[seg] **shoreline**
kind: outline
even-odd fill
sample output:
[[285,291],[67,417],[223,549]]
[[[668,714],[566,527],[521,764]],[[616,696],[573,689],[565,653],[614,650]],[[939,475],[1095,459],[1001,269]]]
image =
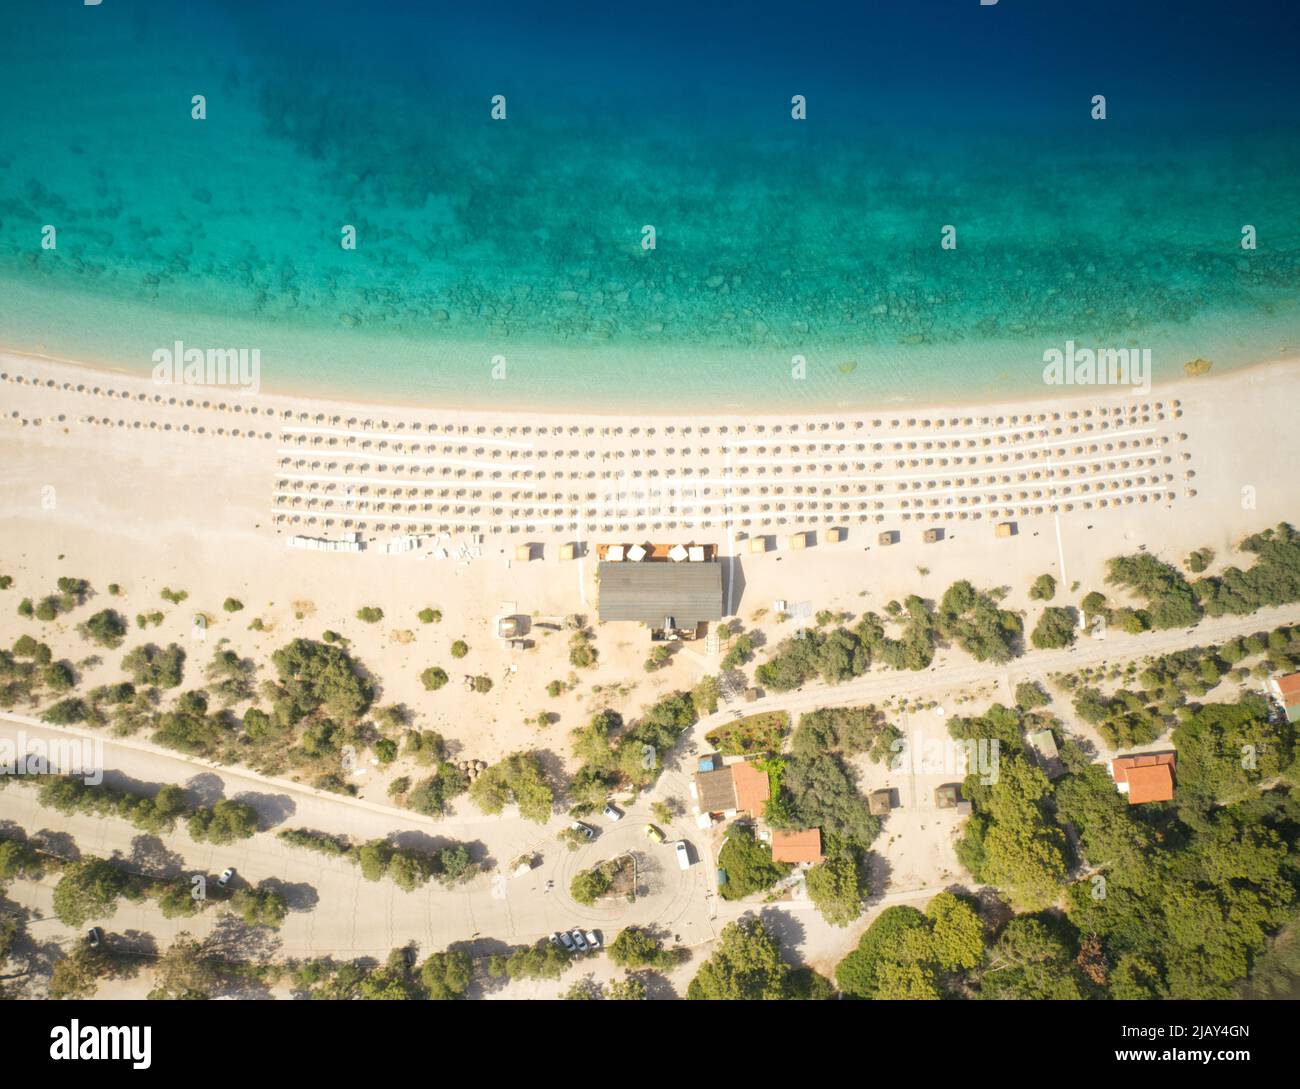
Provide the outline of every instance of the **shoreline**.
[[1249,379],[1269,371],[1300,366],[1300,355],[1265,359],[1196,376],[1186,374],[1171,380],[1153,380],[1148,390],[1108,385],[1042,385],[1041,392],[920,402],[887,401],[820,408],[791,406],[764,412],[723,406],[710,412],[676,411],[644,407],[626,411],[585,407],[572,409],[442,405],[434,401],[415,401],[322,394],[263,386],[247,395],[230,386],[158,384],[141,372],[122,367],[9,348],[0,342],[0,367],[35,366],[69,370],[87,380],[114,378],[159,389],[173,387],[191,391],[191,395],[230,396],[238,403],[244,398],[274,401],[283,407],[376,412],[385,410],[445,413],[478,421],[487,418],[518,420],[570,418],[611,422],[631,419],[688,420],[761,418],[775,420],[808,416],[829,420],[861,412],[930,415],[949,411],[1014,409],[1110,399],[1123,400],[1139,397],[1180,397],[1211,384],[1217,385],[1233,377]]

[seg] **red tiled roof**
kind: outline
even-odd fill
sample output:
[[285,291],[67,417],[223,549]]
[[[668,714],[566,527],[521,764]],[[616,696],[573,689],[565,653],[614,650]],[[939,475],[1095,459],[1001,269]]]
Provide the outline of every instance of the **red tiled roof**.
[[1174,788],[1171,765],[1167,764],[1158,764],[1130,769],[1128,773],[1129,790],[1128,799],[1130,804],[1173,800]]
[[1160,753],[1118,757],[1111,761],[1112,775],[1117,785],[1128,784],[1128,800],[1130,804],[1172,800],[1174,793],[1173,773],[1175,766],[1175,753]]
[[773,861],[791,863],[818,863],[822,861],[820,829],[815,828],[799,831],[773,830],[771,847]]
[[747,811],[755,817],[762,817],[765,803],[770,798],[770,784],[768,774],[748,763],[738,763],[730,766],[736,795],[736,808],[741,811]]
[[1275,682],[1281,695],[1283,703],[1288,707],[1300,703],[1300,672],[1277,678]]

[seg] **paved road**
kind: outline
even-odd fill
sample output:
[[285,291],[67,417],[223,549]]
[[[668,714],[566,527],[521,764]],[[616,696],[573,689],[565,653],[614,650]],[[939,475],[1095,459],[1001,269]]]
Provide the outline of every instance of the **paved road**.
[[1193,629],[1176,629],[1132,635],[1113,631],[1104,639],[1083,638],[1070,649],[1050,651],[1031,650],[1003,666],[973,662],[960,651],[940,652],[931,668],[923,672],[875,671],[836,686],[817,682],[791,692],[771,693],[750,703],[736,702],[697,723],[692,735],[700,745],[708,732],[742,715],[782,710],[795,714],[820,708],[882,702],[891,696],[911,700],[993,681],[1000,683],[1003,702],[1013,703],[1015,686],[1024,680],[1044,680],[1051,673],[1072,671],[1106,662],[1126,662],[1146,656],[1157,656],[1188,648],[1216,644],[1283,625],[1300,623],[1300,605],[1261,610],[1246,618],[1230,617],[1204,620]]
[[[257,809],[265,831],[226,848],[194,843],[183,829],[158,837],[145,835],[123,820],[64,814],[37,805],[35,789],[17,783],[0,792],[0,818],[33,832],[69,835],[82,853],[132,860],[134,868],[162,875],[216,874],[229,865],[251,885],[268,878],[281,883],[297,908],[279,934],[283,955],[381,956],[412,938],[428,951],[476,936],[512,943],[531,942],[557,929],[578,926],[616,931],[628,924],[663,924],[691,945],[713,938],[704,865],[681,872],[668,845],[654,845],[643,837],[652,798],[644,797],[616,824],[599,817],[600,836],[574,853],[555,839],[568,820],[557,816],[545,828],[509,813],[494,818],[467,811],[442,821],[233,769],[215,768],[141,744],[104,738],[105,781],[111,785],[180,783],[199,801],[236,797]],[[403,844],[435,846],[452,839],[472,844],[476,857],[491,859],[491,869],[464,885],[448,891],[435,883],[406,894],[387,881],[367,883],[352,864],[282,844],[273,833],[283,827],[305,827],[363,839],[390,837]],[[638,854],[639,892],[637,899],[583,908],[568,897],[569,882],[576,871],[630,850]],[[203,934],[213,919],[163,921],[155,906],[123,903],[106,925],[109,930],[140,929],[164,942],[181,929]],[[69,732],[12,715],[0,717],[0,737],[59,738]],[[13,883],[10,897],[48,914],[52,884]],[[509,861],[534,851],[541,863],[523,877],[508,876]],[[657,794],[686,792],[681,772],[667,771]],[[671,835],[688,836],[692,825],[684,818],[682,828],[667,828]],[[37,925],[66,936],[66,929],[53,920]]]
[[[101,741],[108,783],[181,784],[205,803],[227,796],[247,801],[258,811],[266,831],[227,848],[193,843],[182,829],[161,837],[146,836],[122,820],[63,815],[37,805],[33,788],[14,785],[0,792],[0,818],[29,830],[70,835],[82,853],[118,856],[140,870],[162,874],[215,874],[230,865],[250,884],[268,879],[282,883],[295,909],[276,939],[280,955],[377,956],[414,939],[427,951],[475,937],[519,944],[576,924],[613,933],[627,925],[662,924],[685,945],[700,945],[753,904],[730,904],[717,898],[709,846],[685,816],[667,831],[695,844],[701,860],[687,872],[677,868],[670,845],[652,845],[642,835],[653,797],[685,797],[690,760],[684,757],[664,773],[653,796],[641,799],[617,825],[600,819],[601,836],[574,853],[554,839],[567,820],[557,816],[544,828],[510,813],[488,818],[467,807],[439,822],[395,808],[185,757],[134,739],[109,739],[93,732],[48,727],[29,717],[0,713],[0,737],[91,737]],[[1250,617],[1206,621],[1192,629],[1086,641],[1069,651],[1032,651],[1004,668],[942,658],[926,673],[874,673],[838,686],[814,685],[795,692],[770,695],[744,707],[744,713],[780,709],[797,713],[818,707],[882,701],[889,696],[916,698],[996,679],[1010,701],[1016,680],[1222,641],[1300,620],[1300,608],[1265,610]],[[406,894],[388,882],[366,883],[353,865],[282,845],[273,835],[279,827],[307,827],[360,839],[394,836],[402,843],[432,845],[449,838],[469,842],[496,866],[464,886],[449,891],[434,885]],[[575,871],[626,851],[636,852],[641,879],[638,900],[585,908],[571,901],[566,890]],[[97,920],[111,932],[134,930],[154,934],[162,945],[182,929],[202,934],[215,923],[215,911],[194,920],[163,920],[155,906],[122,903],[111,919]],[[51,883],[14,882],[9,895],[47,917],[32,924],[39,938],[65,940],[73,936],[50,915]],[[510,860],[531,850],[541,854],[541,865],[518,879],[504,874]],[[812,931],[822,928],[809,903],[799,902],[780,908]],[[880,903],[915,901],[941,890],[889,888]],[[696,725],[696,738],[737,715],[737,708],[725,708]]]

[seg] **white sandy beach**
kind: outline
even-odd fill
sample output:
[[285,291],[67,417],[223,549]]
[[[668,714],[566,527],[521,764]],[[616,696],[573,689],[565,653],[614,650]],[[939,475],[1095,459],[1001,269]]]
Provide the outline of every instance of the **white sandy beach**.
[[[775,601],[859,614],[910,592],[937,598],[956,578],[1010,589],[1006,605],[1036,616],[1028,585],[1045,571],[1058,577],[1061,604],[1101,587],[1106,559],[1141,547],[1176,563],[1197,546],[1216,550],[1215,569],[1245,560],[1231,549],[1245,534],[1300,516],[1300,490],[1290,464],[1292,407],[1300,394],[1300,366],[1289,360],[1158,387],[1145,397],[1105,391],[1019,403],[862,414],[756,418],[566,417],[416,410],[154,386],[149,380],[5,354],[0,359],[0,571],[15,580],[0,600],[0,644],[34,629],[15,612],[19,599],[48,595],[63,574],[89,579],[94,601],[40,630],[56,656],[78,664],[83,688],[120,679],[121,651],[91,654],[75,625],[97,608],[164,612],[163,623],[127,640],[184,644],[196,671],[222,639],[270,673],[269,655],[292,638],[339,630],[378,683],[380,703],[402,703],[451,742],[456,758],[493,761],[518,749],[541,749],[572,770],[568,732],[602,705],[632,717],[663,692],[688,687],[720,666],[703,642],[683,646],[664,670],[644,672],[649,636],[635,624],[596,623],[595,549],[604,543],[708,544],[735,561],[727,608],[771,646],[799,624],[777,621]],[[879,849],[893,871],[889,896],[942,886],[959,876],[948,831],[918,811],[924,833],[896,821]],[[566,634],[535,629],[536,648],[512,653],[494,636],[493,619],[505,612],[548,618],[582,613],[594,624],[599,663],[558,699],[545,693],[547,682],[571,676]],[[861,931],[810,927],[803,952],[828,971]],[[293,533],[340,539],[355,530],[369,546],[358,555],[286,548]],[[389,772],[365,765],[356,779],[362,797],[385,804]],[[626,494],[666,482],[686,493],[646,506]],[[962,684],[973,711],[1001,694],[996,676],[988,686]],[[426,693],[418,676],[429,665],[442,665],[454,683]],[[383,542],[415,529],[421,543],[408,554],[386,555]],[[458,684],[463,674],[488,674],[495,688],[481,696]],[[377,504],[399,500],[416,505],[408,523]],[[368,604],[385,610],[381,623],[362,624],[355,612]],[[442,610],[442,623],[422,625],[415,614],[426,605]],[[197,611],[214,619],[199,646],[192,621]],[[566,541],[586,544],[586,558],[560,560]],[[189,593],[181,607],[160,599],[164,586]],[[810,548],[790,549],[794,532],[811,532]],[[460,662],[448,650],[456,638],[471,648]],[[516,561],[515,547],[535,544],[531,562]],[[999,521],[1015,522],[1014,537],[994,536]],[[221,609],[227,596],[247,606],[232,616]],[[754,536],[770,538],[767,552],[749,551]],[[921,541],[931,526],[945,531],[936,544]],[[898,531],[898,544],[878,544],[883,530]],[[847,529],[845,541],[828,541],[831,527]],[[535,724],[542,710],[557,716],[548,727]]]
[[[1101,584],[1105,559],[1141,545],[1171,561],[1207,544],[1224,560],[1241,535],[1296,517],[1300,498],[1285,452],[1300,368],[1288,361],[1176,383],[1141,397],[1110,392],[1007,406],[950,407],[895,415],[693,419],[521,416],[405,410],[184,389],[9,355],[0,357],[0,514],[6,523],[2,570],[14,577],[13,601],[50,592],[60,574],[88,578],[107,604],[104,586],[119,582],[126,596],[111,602],[125,614],[161,608],[168,616],[151,640],[189,640],[194,611],[217,618],[208,635],[259,659],[294,636],[341,630],[383,683],[382,701],[405,703],[475,757],[489,760],[527,744],[565,750],[564,738],[585,712],[577,692],[552,701],[544,684],[570,674],[564,635],[539,632],[536,649],[511,655],[496,639],[490,622],[507,607],[526,616],[596,615],[595,547],[604,543],[704,543],[740,560],[727,594],[733,616],[769,610],[760,628],[773,642],[784,634],[771,609],[777,599],[858,613],[909,592],[937,595],[957,578],[1010,587],[1009,606],[1029,608],[1027,589],[1036,574],[1054,573],[1070,601]],[[620,702],[627,713],[717,667],[698,645],[686,647],[664,671],[645,674],[646,634],[631,624],[597,626],[600,663],[583,684],[635,686]],[[498,685],[486,698],[450,685],[434,695],[424,692],[417,675],[430,664],[491,676]],[[287,549],[292,534],[340,538],[363,523],[367,552],[339,555]],[[419,524],[358,505],[416,487],[450,495],[417,498]],[[382,543],[426,523],[436,526],[409,555],[384,555]],[[73,617],[55,641],[55,655],[85,657]],[[9,607],[0,611],[0,638],[10,643],[26,624]],[[627,494],[665,484],[687,492],[649,503]],[[115,654],[86,676],[91,684],[117,677]],[[560,721],[544,731],[523,723],[542,710],[559,711]],[[586,559],[561,560],[559,545],[576,540],[588,546]],[[189,592],[185,606],[173,609],[158,597],[164,586]],[[366,626],[354,617],[365,604],[383,608],[384,621]],[[442,624],[421,625],[414,614],[426,604],[442,610]],[[472,647],[468,658],[454,663],[447,647],[461,637]],[[376,479],[369,493],[343,491],[347,479]],[[810,548],[792,552],[789,535],[811,531]],[[514,560],[520,542],[536,543],[532,562]],[[995,538],[993,523],[1014,521],[1015,537]],[[232,595],[246,610],[228,617],[220,607]],[[331,492],[313,489],[312,476],[336,478]],[[876,543],[882,529],[900,534],[891,548]],[[749,551],[752,536],[768,537],[768,552]],[[922,532],[941,527],[944,540],[923,544]],[[825,530],[845,527],[846,540],[829,544]],[[548,502],[557,511],[551,523],[535,515]],[[256,615],[268,631],[246,630]]]

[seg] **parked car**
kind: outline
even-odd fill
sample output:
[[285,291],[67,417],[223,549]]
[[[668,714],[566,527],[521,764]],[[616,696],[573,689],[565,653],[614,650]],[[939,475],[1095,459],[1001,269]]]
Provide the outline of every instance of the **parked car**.
[[675,851],[679,865],[682,870],[687,870],[691,865],[688,843],[684,840],[678,840],[675,844]]
[[595,835],[595,830],[590,826],[580,821],[571,821],[570,828],[582,834],[589,840],[593,839]]
[[98,947],[101,943],[103,936],[102,930],[97,927],[93,927],[87,933],[86,938],[86,942],[89,947],[94,948]]
[[228,868],[223,871],[218,880],[218,885],[225,888],[233,877],[235,872],[233,868]]
[[571,932],[571,937],[574,944],[579,952],[586,952],[588,947],[584,933],[580,928],[574,928]]
[[573,939],[568,932],[558,932],[558,936],[559,942],[565,950],[571,953],[575,951],[575,944]]
[[603,810],[604,816],[614,823],[622,819],[624,815],[624,813],[611,804],[606,804]]
[[661,843],[665,842],[665,835],[655,824],[647,824],[645,827],[645,833],[647,837],[657,843]]
[[587,930],[585,934],[587,942],[593,951],[599,950],[602,946],[602,942],[599,934],[593,930]]

